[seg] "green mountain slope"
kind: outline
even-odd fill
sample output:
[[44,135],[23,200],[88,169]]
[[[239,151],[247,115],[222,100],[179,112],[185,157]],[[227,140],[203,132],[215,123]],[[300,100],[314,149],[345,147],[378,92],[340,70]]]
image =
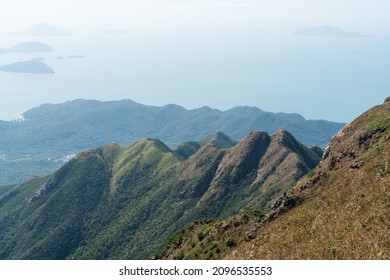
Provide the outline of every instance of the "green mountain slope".
[[382,105],[374,107],[346,126],[333,138],[324,155],[323,159],[316,169],[300,180],[298,184],[285,195],[277,200],[265,216],[254,213],[237,214],[221,221],[206,221],[189,226],[173,236],[168,244],[161,249],[156,257],[160,258],[213,259],[390,259],[390,104],[388,100]]
[[[3,169],[0,180],[5,184],[11,184],[18,183],[32,176],[43,176],[54,171],[75,154],[83,150],[103,145],[109,142],[114,141],[122,145],[128,145],[141,138],[149,137],[159,139],[167,144],[172,149],[187,141],[199,140],[217,131],[222,131],[231,136],[233,140],[240,140],[250,132],[255,130],[266,131],[271,134],[282,128],[286,128],[297,137],[299,141],[308,146],[317,145],[324,148],[331,138],[343,125],[338,123],[322,121],[309,121],[296,114],[270,113],[256,108],[246,107],[238,107],[225,111],[221,111],[205,107],[193,110],[188,110],[176,105],[169,105],[162,107],[147,106],[128,100],[105,102],[90,100],[75,100],[59,104],[45,104],[27,111],[23,115],[25,120],[21,122],[8,122],[0,121],[0,129],[2,133],[0,140],[0,163]],[[217,146],[231,147],[232,141],[221,134],[216,134],[214,139],[206,139],[202,142],[214,141]]]
[[197,152],[202,146],[209,144],[211,144],[217,147],[222,148],[230,148],[237,144],[231,138],[225,134],[221,132],[216,132],[204,138],[199,141],[189,141],[182,144],[177,147],[175,151],[179,154],[184,158],[186,159]]
[[199,142],[202,146],[208,144],[212,144],[217,147],[224,148],[228,148],[232,147],[237,143],[234,141],[228,136],[222,132],[218,131],[200,140]]
[[0,184],[0,195],[10,190],[10,189],[14,187],[14,185],[9,185],[1,186]]
[[198,143],[200,142],[192,141],[188,141],[178,146],[175,151],[181,156],[186,159],[187,159],[194,154],[201,148],[201,144]]
[[[125,148],[113,143],[81,153],[54,173],[44,178],[34,178],[0,195],[0,259],[139,259],[150,258],[163,242],[179,229],[201,218],[224,218],[243,209],[261,208],[265,209],[304,174],[314,164],[320,160],[314,152],[299,143],[284,129],[272,136],[259,132],[251,133],[232,148],[220,148],[210,144],[203,146],[193,155],[186,159],[157,139],[142,139]],[[280,174],[263,173],[264,166],[273,170],[279,170]],[[273,158],[274,153],[281,156]]]

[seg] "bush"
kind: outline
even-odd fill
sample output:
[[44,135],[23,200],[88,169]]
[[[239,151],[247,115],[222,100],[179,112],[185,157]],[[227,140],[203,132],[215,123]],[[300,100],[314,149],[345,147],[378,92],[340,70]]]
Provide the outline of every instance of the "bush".
[[225,244],[229,247],[233,247],[237,245],[235,240],[231,237],[230,237],[226,239]]
[[201,232],[198,232],[197,235],[199,241],[201,241],[205,238],[205,234],[202,230]]

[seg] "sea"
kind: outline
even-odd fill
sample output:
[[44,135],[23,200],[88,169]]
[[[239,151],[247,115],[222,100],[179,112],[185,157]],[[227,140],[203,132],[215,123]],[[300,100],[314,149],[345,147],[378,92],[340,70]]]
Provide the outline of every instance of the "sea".
[[224,110],[237,106],[256,106],[265,111],[298,113],[309,119],[323,119],[341,122],[349,122],[369,108],[382,102],[390,93],[390,39],[386,37],[336,37],[301,36],[280,32],[246,31],[238,30],[222,33],[162,31],[154,32],[130,31],[126,32],[94,31],[83,31],[71,36],[51,36],[41,37],[10,34],[1,34],[0,48],[9,48],[21,42],[36,41],[50,45],[56,51],[45,53],[10,53],[0,54],[0,65],[33,59],[39,59],[55,70],[55,74],[25,74],[0,72],[0,120],[14,120],[31,108],[46,103],[58,103],[80,98],[103,100],[113,100],[130,99],[143,104],[160,106],[172,103],[181,105],[189,109],[205,106]]

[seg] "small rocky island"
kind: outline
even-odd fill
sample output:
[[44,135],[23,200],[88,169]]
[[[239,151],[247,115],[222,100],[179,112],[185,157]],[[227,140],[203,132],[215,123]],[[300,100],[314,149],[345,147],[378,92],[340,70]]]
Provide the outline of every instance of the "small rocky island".
[[22,61],[11,64],[0,66],[0,71],[6,72],[19,73],[41,74],[55,74],[54,70],[43,62],[38,60],[31,60],[27,61]]

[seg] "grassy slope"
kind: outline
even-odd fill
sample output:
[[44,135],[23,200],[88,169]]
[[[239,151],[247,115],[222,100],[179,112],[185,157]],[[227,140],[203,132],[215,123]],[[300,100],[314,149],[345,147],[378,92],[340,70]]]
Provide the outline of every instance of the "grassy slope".
[[[190,226],[174,235],[168,244],[156,255],[160,258],[231,259],[390,259],[390,106],[390,102],[370,110],[342,130],[332,141],[327,155],[314,172],[303,178],[294,191],[285,198],[282,207],[277,207],[262,220],[257,214],[240,214],[223,221],[206,223]],[[294,201],[290,205],[286,201]]]
[[212,144],[217,147],[225,148],[229,148],[232,147],[237,144],[235,141],[234,141],[228,136],[222,132],[218,131],[218,132],[213,133],[206,137],[200,140],[199,143],[202,146],[208,144]]
[[[330,154],[317,170],[317,174],[321,172],[328,172],[326,176],[321,177],[316,184],[299,194],[303,203],[258,232],[258,237],[251,245],[243,243],[237,251],[226,256],[228,258],[246,258],[244,253],[252,251],[253,258],[288,259],[390,259],[390,253],[390,140],[390,102],[369,111],[345,128],[342,133],[332,141]],[[336,163],[332,167],[334,159]],[[254,245],[255,250],[250,249]]]

